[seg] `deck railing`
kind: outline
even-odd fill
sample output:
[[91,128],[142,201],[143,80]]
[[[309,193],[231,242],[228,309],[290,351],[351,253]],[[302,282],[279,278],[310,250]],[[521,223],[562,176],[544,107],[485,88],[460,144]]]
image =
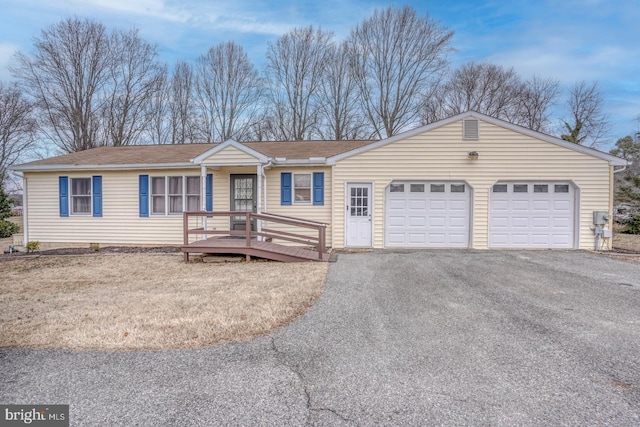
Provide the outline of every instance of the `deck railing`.
[[[258,213],[235,211],[191,211],[183,213],[183,237],[185,246],[189,244],[189,236],[194,235],[200,235],[207,239],[209,235],[244,237],[246,248],[251,247],[252,239],[260,238],[266,241],[281,240],[308,245],[316,248],[318,252],[318,259],[322,260],[326,247],[326,224],[298,218],[266,213]],[[281,230],[272,227],[272,223],[290,226],[300,229],[317,231],[313,235]],[[227,227],[221,228],[209,228],[210,220],[216,217],[227,217]],[[245,230],[231,230],[231,217],[244,217]],[[200,219],[196,228],[189,228],[189,219],[195,217]],[[252,230],[252,223],[255,223],[255,230]]]

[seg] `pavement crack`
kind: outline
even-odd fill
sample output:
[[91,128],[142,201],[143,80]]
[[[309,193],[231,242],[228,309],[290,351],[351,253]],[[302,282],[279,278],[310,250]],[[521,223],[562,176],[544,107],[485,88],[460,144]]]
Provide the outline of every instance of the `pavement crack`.
[[[311,404],[311,399],[310,394],[308,390],[303,376],[300,371],[284,361],[282,357],[282,353],[280,351],[277,347],[274,336],[270,336],[271,344],[271,348],[274,353],[276,358],[281,365],[285,367],[297,377],[300,383],[305,396],[306,402],[306,407],[308,412],[312,411]],[[307,415],[307,422],[309,417]]]
[[[270,335],[271,345],[271,349],[279,363],[284,367],[285,367],[297,377],[300,383],[306,399],[306,406],[308,413],[317,412],[328,412],[339,418],[346,423],[353,424],[353,421],[333,409],[326,407],[321,407],[313,408],[311,402],[311,396],[306,384],[304,377],[295,364],[290,364],[284,361],[282,352],[278,348],[275,342],[275,337]],[[307,421],[305,424],[309,425],[309,416],[307,416]]]

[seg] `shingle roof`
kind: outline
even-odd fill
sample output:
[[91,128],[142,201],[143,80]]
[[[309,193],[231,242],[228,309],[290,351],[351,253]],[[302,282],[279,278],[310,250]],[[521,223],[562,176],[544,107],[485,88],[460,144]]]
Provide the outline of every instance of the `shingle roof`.
[[[111,147],[100,147],[27,163],[20,165],[15,169],[19,170],[35,166],[113,166],[167,164],[188,164],[190,160],[218,145],[219,144],[177,144],[175,145],[146,145]],[[366,140],[368,141],[294,141],[262,142],[249,142],[242,144],[271,158],[304,159],[334,156],[369,144],[376,141]]]

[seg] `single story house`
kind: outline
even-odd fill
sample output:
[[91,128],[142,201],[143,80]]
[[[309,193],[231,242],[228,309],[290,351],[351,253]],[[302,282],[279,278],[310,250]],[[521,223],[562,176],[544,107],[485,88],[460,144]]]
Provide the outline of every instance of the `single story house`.
[[[628,164],[623,159],[474,112],[466,112],[380,141],[227,142],[204,144],[103,147],[22,164],[13,168],[24,176],[24,241],[39,240],[41,247],[98,243],[104,245],[162,245],[183,243],[183,211],[251,211],[295,217],[327,224],[326,245],[335,248],[548,248],[595,249],[593,211],[613,211],[613,174]],[[245,223],[230,218],[213,217],[211,227],[242,229]]]

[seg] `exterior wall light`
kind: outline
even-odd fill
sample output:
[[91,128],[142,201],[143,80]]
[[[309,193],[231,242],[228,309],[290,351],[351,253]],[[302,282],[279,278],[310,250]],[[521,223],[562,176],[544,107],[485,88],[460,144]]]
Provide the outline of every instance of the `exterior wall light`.
[[468,158],[471,160],[478,160],[479,155],[477,151],[471,151],[469,152],[468,153]]

